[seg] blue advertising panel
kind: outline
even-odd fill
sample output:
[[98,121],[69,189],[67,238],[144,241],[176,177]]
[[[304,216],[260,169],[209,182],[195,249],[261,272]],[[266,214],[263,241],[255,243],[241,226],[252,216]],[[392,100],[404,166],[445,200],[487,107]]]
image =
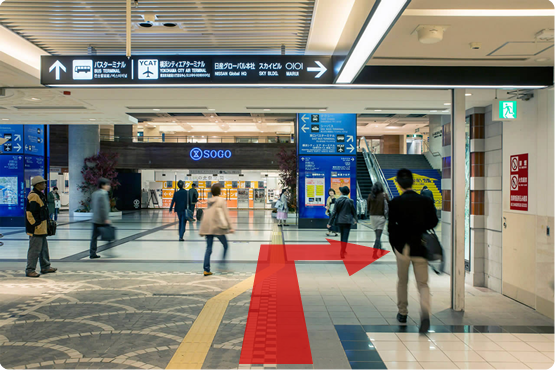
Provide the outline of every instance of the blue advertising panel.
[[0,145],[0,154],[10,155],[23,153],[24,144],[23,143],[23,125],[6,125],[2,124],[0,127],[0,138],[8,139],[9,140],[2,145]]
[[25,154],[39,155],[44,156],[45,140],[45,131],[44,133],[45,125],[25,125],[24,129],[25,135],[25,142],[24,140],[25,148]]
[[20,155],[0,155],[0,214],[3,217],[24,217],[24,211],[26,192],[24,184],[24,157]]
[[356,156],[300,156],[298,161],[299,165],[299,218],[324,219],[329,217],[324,212],[329,190],[333,188],[338,196],[340,194],[339,189],[342,186],[348,186],[351,190],[350,197],[356,202]]
[[45,177],[45,158],[42,156],[34,156],[28,155],[24,157],[24,172],[25,186],[28,193],[31,189],[31,179],[36,176],[41,176]]
[[320,114],[302,113],[297,115],[299,143],[298,155],[356,155],[356,145],[357,119],[356,114]]

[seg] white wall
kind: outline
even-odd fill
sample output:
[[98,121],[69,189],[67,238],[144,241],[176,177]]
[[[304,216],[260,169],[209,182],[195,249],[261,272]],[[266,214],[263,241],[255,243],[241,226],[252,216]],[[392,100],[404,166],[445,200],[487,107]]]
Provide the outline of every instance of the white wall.
[[[553,262],[554,176],[554,96],[553,89],[534,91],[534,98],[527,102],[518,100],[518,113],[521,117],[521,120],[503,123],[503,179],[502,183],[503,193],[503,216],[511,220],[507,228],[518,228],[519,233],[527,236],[530,243],[521,244],[514,243],[508,238],[503,238],[503,288],[504,294],[512,295],[516,294],[535,297],[534,307],[541,312],[553,318]],[[529,153],[528,198],[528,211],[516,211],[510,210],[510,159],[512,155]],[[523,269],[508,269],[508,265],[517,264],[523,255],[534,255],[535,261],[530,271]],[[521,276],[535,275],[535,279],[525,285],[515,287]],[[534,218],[531,224],[536,227],[519,228],[519,225],[530,224],[530,217]],[[551,235],[547,236],[547,226],[551,227]]]

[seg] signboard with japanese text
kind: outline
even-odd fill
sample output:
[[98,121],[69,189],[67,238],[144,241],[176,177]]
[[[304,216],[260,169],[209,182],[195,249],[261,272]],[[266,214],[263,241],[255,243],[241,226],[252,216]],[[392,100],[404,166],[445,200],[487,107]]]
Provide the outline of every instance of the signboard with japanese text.
[[23,125],[8,125],[2,124],[0,127],[0,137],[8,140],[2,145],[0,145],[0,155],[2,154],[11,155],[16,154],[20,154],[24,152],[23,133]]
[[41,56],[41,83],[45,85],[119,85],[123,84],[134,85],[165,84],[330,84],[334,82],[335,74],[331,57],[327,56],[244,55],[240,56],[178,55],[133,56],[129,59],[123,56],[95,56]]
[[528,211],[528,181],[529,167],[528,154],[521,154],[519,155],[514,155],[510,157],[510,209],[520,211]]
[[44,156],[45,140],[45,125],[24,125],[24,139],[25,149],[24,153],[26,154],[39,155]]
[[303,113],[297,115],[297,125],[299,141],[299,155],[356,155],[356,143],[357,121],[356,114],[317,114]]
[[325,204],[328,197],[328,191],[332,188],[336,189],[337,196],[341,195],[338,189],[340,184],[349,186],[351,190],[350,196],[356,203],[356,188],[354,188],[356,181],[356,156],[300,156],[298,161],[299,171],[299,218],[325,219],[329,217],[325,213]]

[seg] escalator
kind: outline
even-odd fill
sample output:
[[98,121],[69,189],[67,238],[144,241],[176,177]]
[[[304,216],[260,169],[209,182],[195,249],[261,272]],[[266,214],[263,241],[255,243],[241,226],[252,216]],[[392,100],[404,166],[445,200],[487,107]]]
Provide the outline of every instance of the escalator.
[[361,195],[363,199],[367,199],[371,191],[373,183],[365,160],[363,152],[357,152],[357,182],[360,189]]

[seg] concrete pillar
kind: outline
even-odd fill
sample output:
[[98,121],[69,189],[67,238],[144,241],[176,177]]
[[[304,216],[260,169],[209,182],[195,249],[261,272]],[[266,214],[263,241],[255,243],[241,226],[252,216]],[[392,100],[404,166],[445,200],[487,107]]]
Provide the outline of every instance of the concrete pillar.
[[452,309],[456,311],[464,311],[465,307],[465,199],[466,185],[465,162],[465,147],[466,143],[465,136],[466,117],[465,96],[465,89],[454,89],[452,92],[452,119],[451,174],[452,182],[451,205],[452,264],[451,273],[451,287]]
[[69,211],[71,216],[80,206],[80,202],[85,198],[83,193],[78,190],[77,186],[81,184],[83,180],[81,172],[84,163],[84,159],[98,153],[100,149],[99,125],[69,125],[68,160],[69,158]]
[[115,141],[124,142],[132,142],[133,138],[133,125],[116,125],[118,124],[114,125],[114,131]]

